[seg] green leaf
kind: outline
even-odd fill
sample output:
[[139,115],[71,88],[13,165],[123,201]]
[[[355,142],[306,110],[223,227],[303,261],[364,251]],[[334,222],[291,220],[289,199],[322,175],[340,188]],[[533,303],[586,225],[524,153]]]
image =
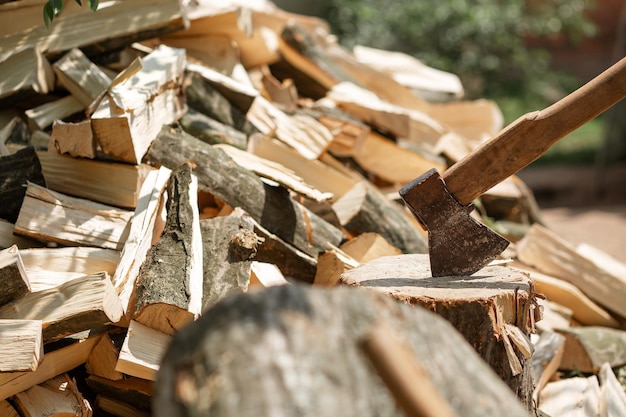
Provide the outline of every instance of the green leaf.
[[96,11],[98,8],[99,4],[99,0],[88,0],[89,4],[90,2],[90,7],[92,11]]
[[43,11],[43,17],[45,25],[48,28],[50,24],[54,17],[54,12],[51,4],[47,2],[44,6]]
[[53,10],[55,16],[59,14],[62,11],[64,4],[63,0],[49,0],[48,3],[49,4],[50,4]]

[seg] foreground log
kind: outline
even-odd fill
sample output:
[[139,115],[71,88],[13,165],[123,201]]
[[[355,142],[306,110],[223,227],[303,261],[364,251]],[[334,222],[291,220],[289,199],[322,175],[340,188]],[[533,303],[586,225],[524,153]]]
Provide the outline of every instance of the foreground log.
[[417,254],[381,257],[345,272],[341,277],[342,282],[349,285],[369,288],[383,293],[409,304],[424,306],[451,322],[480,355],[509,386],[527,408],[532,409],[532,398],[533,386],[530,359],[532,351],[529,338],[539,313],[531,280],[520,272],[501,266],[489,266],[470,277],[449,277],[431,278],[428,255]]
[[[198,413],[220,416],[296,415],[307,416],[355,415],[385,417],[399,414],[394,402],[360,348],[361,341],[378,322],[385,322],[400,334],[404,334],[413,354],[424,366],[426,376],[445,400],[451,404],[459,416],[528,416],[511,392],[447,322],[421,308],[410,308],[373,292],[350,288],[318,289],[301,285],[284,285],[257,292],[232,296],[217,304],[196,321],[175,335],[162,361],[157,380],[154,407],[155,416],[173,417]],[[229,400],[233,392],[246,393],[233,402]],[[210,401],[206,401],[207,386],[211,391]],[[476,401],[477,396],[489,401]]]
[[237,165],[223,152],[179,130],[164,127],[147,155],[149,161],[174,168],[187,161],[193,161],[195,165],[194,173],[198,178],[199,189],[215,196],[233,207],[240,207],[265,228],[314,258],[318,253],[327,249],[327,243],[337,246],[344,236],[339,230],[291,199],[286,190],[264,184],[255,174]]

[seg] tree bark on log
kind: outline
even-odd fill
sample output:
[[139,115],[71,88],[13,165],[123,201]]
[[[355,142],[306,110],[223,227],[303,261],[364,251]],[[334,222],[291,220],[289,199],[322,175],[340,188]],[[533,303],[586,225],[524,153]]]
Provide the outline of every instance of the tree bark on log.
[[282,188],[269,186],[253,173],[235,164],[224,152],[213,147],[184,132],[165,126],[146,156],[153,163],[157,163],[170,167],[175,167],[186,161],[194,161],[194,173],[198,178],[199,186],[201,190],[212,194],[233,207],[240,207],[262,226],[307,254],[315,258],[321,252],[328,249],[327,243],[337,246],[343,238],[342,232],[302,206],[291,199],[288,191]]
[[9,221],[14,224],[18,217],[21,206],[26,193],[26,181],[45,186],[45,182],[41,167],[34,148],[32,147],[27,147],[14,154],[0,157],[0,198],[3,202],[0,206],[0,217]]
[[31,286],[28,278],[17,246],[14,245],[4,250],[0,251],[0,286],[3,290],[0,294],[0,307],[23,296],[31,292]]
[[424,365],[425,373],[442,396],[462,417],[489,416],[529,417],[524,408],[511,392],[449,323],[422,308],[412,308],[375,292],[343,287],[320,289],[303,285],[283,285],[256,292],[231,296],[217,304],[196,321],[175,335],[162,361],[155,388],[154,412],[156,417],[174,417],[187,415],[236,416],[240,417],[268,415],[387,417],[400,415],[395,402],[360,348],[361,342],[378,323],[383,322],[404,336],[417,360]]

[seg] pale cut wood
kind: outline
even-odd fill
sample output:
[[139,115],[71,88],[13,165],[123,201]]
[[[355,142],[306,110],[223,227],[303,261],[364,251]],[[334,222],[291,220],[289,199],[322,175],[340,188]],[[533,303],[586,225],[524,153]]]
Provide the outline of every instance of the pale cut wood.
[[401,251],[397,248],[393,246],[385,239],[377,233],[365,232],[341,245],[340,249],[360,263],[366,262],[385,256],[391,256],[400,255]]
[[91,417],[93,412],[89,403],[78,390],[74,381],[66,374],[62,374],[15,395],[13,399],[18,409],[27,417],[51,416],[58,417],[64,416]]
[[534,345],[534,351],[531,359],[532,363],[532,367],[533,379],[535,383],[535,388],[533,394],[535,401],[539,402],[539,395],[541,391],[549,381],[558,369],[563,355],[565,340],[563,336],[555,332],[549,331],[545,331],[541,333],[538,341]]
[[73,96],[69,95],[64,97],[38,106],[27,110],[25,112],[31,130],[45,130],[52,125],[55,120],[61,120],[80,112],[86,108]]
[[21,417],[12,405],[6,400],[2,400],[1,402],[0,400],[0,415],[4,416],[5,417]]
[[2,289],[0,296],[0,307],[24,296],[31,292],[31,286],[27,275],[17,246],[15,245],[0,251],[0,286]]
[[50,141],[48,145],[48,151],[55,151],[60,154],[67,154],[74,157],[82,157],[92,159],[96,158],[96,149],[97,145],[91,128],[91,124],[89,120],[84,120],[76,123],[64,122],[61,120],[55,120],[52,125],[52,131],[50,137]]
[[125,403],[121,401],[100,395],[97,395],[95,402],[95,408],[98,410],[103,411],[109,415],[121,417],[150,417],[151,415],[150,411],[141,410],[128,403]]
[[42,324],[42,320],[12,320],[0,319],[0,372],[31,371],[35,371],[38,367],[43,359],[44,354],[43,349]]
[[261,177],[270,179],[301,195],[316,201],[325,201],[332,198],[332,194],[322,192],[307,183],[294,172],[279,163],[272,160],[263,158],[229,145],[213,145],[217,148],[222,150],[232,158],[239,165],[254,172]]
[[292,79],[287,79],[280,81],[273,76],[267,66],[263,66],[261,69],[261,84],[264,92],[271,102],[279,104],[288,111],[294,111],[297,107],[298,93]]
[[41,164],[44,178],[49,189],[73,196],[87,199],[112,206],[128,209],[134,209],[137,204],[142,184],[148,173],[155,169],[145,164],[135,165],[98,161],[81,158],[75,158],[53,152],[39,151],[37,155]]
[[313,283],[313,285],[320,286],[334,286],[339,284],[341,276],[343,273],[359,265],[359,262],[355,260],[336,247],[320,254],[318,257],[318,263]]
[[333,103],[324,105],[328,100],[323,99],[318,101],[319,105],[315,106],[313,110],[309,109],[308,111],[312,111],[315,118],[321,123],[328,128],[333,135],[333,139],[327,150],[337,157],[350,157],[353,153],[354,143],[366,137],[371,130],[370,126],[364,123],[359,119],[335,107]]
[[224,35],[211,35],[181,36],[180,34],[185,32],[175,32],[160,38],[162,43],[174,48],[180,48],[185,49],[189,61],[193,61],[212,68],[228,76],[235,78],[236,67],[241,65],[239,57],[240,55],[239,45],[229,37]]
[[486,140],[494,136],[503,128],[504,120],[501,110],[494,101],[483,99],[468,101],[454,101],[447,103],[432,104],[428,110],[428,114],[461,136],[470,150],[474,149]]
[[[0,59],[0,77],[3,81],[0,87],[0,99],[4,98],[21,91],[32,91],[39,94],[45,94],[53,90],[55,77],[51,65],[39,50],[31,47],[16,51],[12,56]],[[14,45],[10,46],[9,50],[14,50]]]
[[149,327],[145,326],[138,322],[131,320],[128,327],[128,331],[121,350],[116,367],[116,370],[125,374],[152,381],[155,381],[161,360],[173,336],[171,336]]
[[95,64],[78,48],[73,48],[53,64],[53,69],[60,84],[72,94],[84,107],[88,107],[101,93],[107,89],[112,81],[110,77]]
[[197,199],[198,191],[198,181],[196,176],[192,174],[191,164],[186,163],[174,170],[168,180],[167,189],[168,196],[166,222],[158,242],[149,249],[136,281],[136,288],[133,317],[136,321],[171,335],[198,316],[203,309],[203,251]]
[[[153,242],[153,236],[155,232],[155,228],[161,205],[163,193],[171,172],[167,167],[162,167],[149,173],[140,190],[137,207],[131,220],[131,225],[128,238],[123,247],[119,264],[111,278],[121,301],[126,316],[133,310],[131,304],[134,295],[135,283],[141,266]],[[157,237],[161,231],[156,231]]]
[[565,329],[555,329],[561,334],[565,336],[565,350],[560,365],[560,369],[571,370],[575,369],[587,373],[597,373],[602,365],[606,363],[615,368],[622,366],[626,364],[626,331],[622,330],[595,326],[585,326],[583,327],[572,327]]
[[449,320],[511,389],[529,410],[532,406],[532,392],[533,388],[530,361],[530,333],[534,331],[539,312],[531,279],[520,272],[503,266],[488,266],[470,277],[440,277],[433,279],[430,270],[430,263],[427,254],[413,254],[382,257],[363,264],[342,274],[341,282],[348,285],[368,288],[388,295],[405,303],[424,306]]
[[99,340],[100,336],[96,335],[51,352],[44,355],[44,359],[36,371],[0,373],[0,401],[10,397],[31,387],[63,373],[71,370],[84,363],[87,359],[91,351]]
[[8,248],[13,245],[17,245],[21,249],[40,247],[44,244],[35,240],[18,236],[13,234],[14,224],[4,219],[0,219],[0,249],[4,249]]
[[93,349],[86,362],[85,366],[86,370],[90,375],[105,378],[114,381],[123,379],[123,374],[115,369],[119,354],[119,350],[115,346],[109,335],[105,332],[98,343]]
[[7,319],[39,320],[43,321],[43,330],[44,342],[50,342],[78,332],[95,328],[119,321],[123,313],[121,304],[107,274],[103,272],[84,276],[71,280],[58,287],[30,294],[0,308],[0,318]]
[[600,392],[599,417],[617,417],[626,415],[626,394],[621,384],[609,364],[606,363],[601,366],[598,376],[601,385]]
[[598,413],[600,389],[597,377],[593,375],[587,378],[579,377],[569,378],[549,383],[542,391],[540,395],[539,409],[547,414],[551,416],[586,417],[597,417]]
[[133,212],[83,199],[68,196],[45,188],[29,182],[24,200],[13,233],[45,241],[50,241],[72,246],[91,246],[121,250],[128,234],[129,222]]
[[30,281],[33,292],[41,291],[55,287],[78,277],[103,271],[110,275],[114,274],[120,259],[119,251],[108,249],[88,247],[63,247],[59,248],[41,248],[20,250],[20,254]]
[[91,115],[91,123],[94,134],[104,153],[118,160],[138,165],[164,124],[169,124],[179,119],[185,111],[185,106],[181,99],[182,77],[185,64],[185,51],[161,45],[141,61],[141,69],[136,73],[120,79],[116,79],[111,85],[95,110]]
[[256,261],[252,261],[251,266],[250,287],[269,287],[279,285],[285,285],[289,283],[276,265],[269,263]]
[[530,265],[547,274],[555,276],[571,283],[576,286],[590,298],[599,304],[626,318],[626,277],[614,274],[589,258],[582,255],[567,241],[545,227],[534,224],[523,239],[517,245],[517,256],[523,262]]

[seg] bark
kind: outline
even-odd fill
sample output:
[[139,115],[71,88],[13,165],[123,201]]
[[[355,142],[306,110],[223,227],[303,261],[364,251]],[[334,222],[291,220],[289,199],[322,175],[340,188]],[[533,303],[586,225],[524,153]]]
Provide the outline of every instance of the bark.
[[0,217],[9,221],[14,224],[18,217],[20,209],[26,193],[26,185],[27,181],[43,186],[45,186],[45,181],[34,147],[27,147],[11,155],[0,157],[0,199],[3,203],[0,206]]

